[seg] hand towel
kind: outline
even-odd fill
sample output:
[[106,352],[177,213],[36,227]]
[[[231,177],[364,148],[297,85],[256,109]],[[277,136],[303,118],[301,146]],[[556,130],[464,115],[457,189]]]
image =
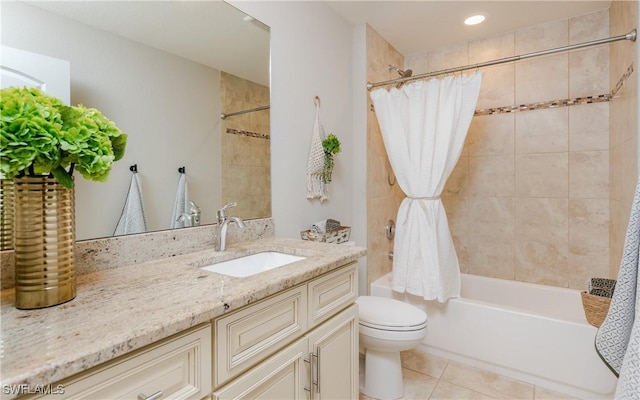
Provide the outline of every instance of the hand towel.
[[328,192],[325,184],[323,180],[324,160],[324,150],[321,142],[326,138],[324,129],[320,121],[320,113],[319,115],[320,104],[317,98],[315,102],[316,108],[316,112],[308,158],[307,173],[307,199],[320,199],[321,202],[328,200]]
[[133,173],[131,182],[123,210],[114,233],[114,236],[128,234],[143,233],[147,231],[147,219],[144,209],[140,178],[138,173]]
[[634,400],[640,399],[640,282],[638,275],[640,248],[640,180],[637,185],[626,236],[622,260],[616,285],[608,314],[596,335],[595,347],[603,360],[615,375],[619,377],[615,395],[615,399]]
[[181,173],[178,183],[176,196],[175,198],[171,220],[170,229],[181,228],[191,226],[187,220],[183,219],[178,223],[178,219],[181,215],[190,213],[190,201],[188,191],[188,187],[185,173]]

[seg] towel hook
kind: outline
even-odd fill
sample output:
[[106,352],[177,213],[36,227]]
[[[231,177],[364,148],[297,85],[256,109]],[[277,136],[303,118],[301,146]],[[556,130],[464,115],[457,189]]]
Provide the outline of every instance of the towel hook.
[[135,173],[139,172],[137,170],[137,164],[132,164],[134,165],[131,165],[129,169],[130,169],[131,172]]
[[314,99],[314,104],[318,107],[320,107],[321,104],[319,96],[315,96]]
[[181,174],[185,174],[185,166],[180,167],[178,168],[178,172]]

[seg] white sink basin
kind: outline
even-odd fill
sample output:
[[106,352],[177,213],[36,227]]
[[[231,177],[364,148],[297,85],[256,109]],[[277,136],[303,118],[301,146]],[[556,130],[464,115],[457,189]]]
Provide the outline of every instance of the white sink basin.
[[278,252],[268,251],[246,256],[201,267],[201,269],[235,277],[245,277],[283,266],[307,258]]

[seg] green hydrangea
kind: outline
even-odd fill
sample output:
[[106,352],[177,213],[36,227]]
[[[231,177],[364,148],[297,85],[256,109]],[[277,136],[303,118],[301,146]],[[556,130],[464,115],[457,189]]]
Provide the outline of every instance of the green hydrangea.
[[5,177],[11,179],[22,174],[35,175],[52,173],[65,187],[73,187],[72,171],[74,167],[81,173],[84,178],[96,181],[106,181],[113,163],[124,156],[127,136],[120,131],[113,122],[108,119],[97,110],[80,105],[73,107],[66,106],[59,100],[43,93],[36,89],[27,89],[7,88],[0,92],[1,128],[2,138],[0,144],[0,153],[1,157],[0,170]]

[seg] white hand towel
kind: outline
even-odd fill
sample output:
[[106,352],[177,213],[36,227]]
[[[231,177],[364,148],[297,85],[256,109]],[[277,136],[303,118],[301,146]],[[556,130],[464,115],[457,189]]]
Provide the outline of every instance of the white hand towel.
[[640,400],[640,280],[638,276],[640,249],[640,182],[638,182],[630,217],[619,274],[608,314],[596,335],[595,345],[598,352],[603,360],[615,375],[619,377],[615,395],[615,400]]
[[185,173],[181,173],[179,178],[176,196],[174,203],[172,215],[171,220],[170,229],[181,228],[185,227],[190,226],[188,221],[186,219],[179,222],[177,221],[180,216],[184,214],[188,214],[190,211],[190,201],[188,191],[188,187]]
[[143,233],[147,231],[147,221],[144,209],[142,192],[140,179],[138,173],[133,173],[131,182],[128,193],[122,213],[115,230],[114,236],[128,234]]
[[320,121],[319,109],[320,105],[318,100],[316,100],[316,113],[311,142],[308,158],[307,173],[307,199],[319,198],[321,202],[328,199],[328,192],[325,184],[322,178],[324,167],[324,150],[321,142],[326,138],[324,129]]

